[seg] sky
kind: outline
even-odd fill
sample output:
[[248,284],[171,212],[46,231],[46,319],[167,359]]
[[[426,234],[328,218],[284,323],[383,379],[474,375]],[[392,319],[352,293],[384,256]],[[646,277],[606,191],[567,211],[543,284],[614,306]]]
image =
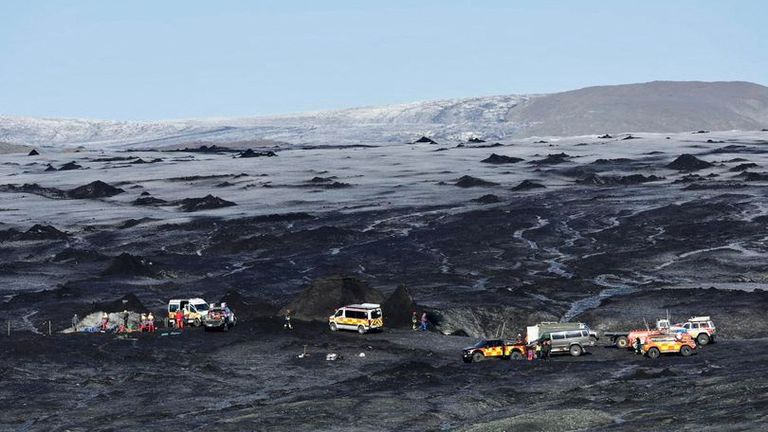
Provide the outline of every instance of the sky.
[[194,0],[68,1],[2,0],[0,10],[0,115],[133,120],[254,116],[484,95],[549,93],[591,86],[665,80],[746,81],[768,85],[768,1],[745,1],[632,1],[450,1],[352,1],[328,0],[198,1]]

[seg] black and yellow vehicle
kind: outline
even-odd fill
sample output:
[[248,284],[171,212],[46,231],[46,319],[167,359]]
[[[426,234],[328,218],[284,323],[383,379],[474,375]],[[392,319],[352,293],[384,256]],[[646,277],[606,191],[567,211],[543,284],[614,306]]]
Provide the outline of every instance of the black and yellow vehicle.
[[490,358],[494,358],[520,360],[526,357],[528,348],[524,342],[510,342],[500,339],[494,339],[492,340],[483,340],[472,346],[463,349],[462,354],[462,358],[465,363],[469,363],[481,361]]
[[355,330],[359,333],[363,334],[373,329],[382,329],[384,322],[380,304],[366,303],[350,305],[337,309],[333,315],[329,317],[329,326],[331,331],[336,331],[340,329]]

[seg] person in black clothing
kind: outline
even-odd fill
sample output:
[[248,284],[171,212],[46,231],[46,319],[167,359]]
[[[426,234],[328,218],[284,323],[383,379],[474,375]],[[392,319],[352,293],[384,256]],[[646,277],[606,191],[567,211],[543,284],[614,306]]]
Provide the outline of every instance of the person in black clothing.
[[126,310],[124,310],[123,315],[123,324],[125,329],[129,328],[128,327],[129,317],[129,312]]
[[642,354],[642,343],[640,338],[638,336],[635,341],[635,353],[638,354]]
[[541,351],[542,353],[542,360],[548,361],[550,360],[551,348],[551,341],[547,340],[546,339],[543,343]]

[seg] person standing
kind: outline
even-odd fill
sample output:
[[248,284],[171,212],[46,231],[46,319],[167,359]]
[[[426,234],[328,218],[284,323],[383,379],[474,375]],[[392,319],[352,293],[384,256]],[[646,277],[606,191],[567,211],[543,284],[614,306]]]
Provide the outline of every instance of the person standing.
[[420,330],[423,331],[427,331],[428,324],[427,313],[424,311],[421,317],[421,323]]
[[416,331],[418,327],[419,320],[416,311],[413,311],[412,316],[412,330]]
[[642,354],[642,342],[640,338],[638,337],[637,337],[634,344],[635,348],[635,354]]
[[72,326],[75,332],[77,332],[78,331],[79,319],[78,315],[76,314],[75,313],[72,319]]
[[129,330],[128,329],[129,318],[130,316],[129,312],[126,310],[124,310],[123,313],[123,326],[125,331]]
[[102,320],[101,329],[104,331],[106,331],[108,327],[109,323],[109,316],[107,312],[103,312],[102,315]]
[[175,314],[176,328],[179,329],[183,329],[184,327],[184,315],[183,311],[180,309],[178,310],[177,310]]
[[287,309],[284,316],[284,329],[291,330],[293,329],[291,318],[291,310]]
[[551,349],[551,341],[549,340],[545,340],[542,347],[542,360],[550,361]]
[[154,332],[155,330],[155,321],[154,316],[152,312],[149,312],[147,316],[148,331],[150,332]]

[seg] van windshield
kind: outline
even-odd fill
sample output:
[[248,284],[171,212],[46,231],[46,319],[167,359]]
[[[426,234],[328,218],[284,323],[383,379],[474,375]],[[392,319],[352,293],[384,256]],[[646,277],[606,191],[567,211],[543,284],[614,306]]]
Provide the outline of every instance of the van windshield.
[[199,304],[194,304],[194,308],[195,307],[197,311],[207,311],[209,308],[208,304],[204,303],[197,303]]

